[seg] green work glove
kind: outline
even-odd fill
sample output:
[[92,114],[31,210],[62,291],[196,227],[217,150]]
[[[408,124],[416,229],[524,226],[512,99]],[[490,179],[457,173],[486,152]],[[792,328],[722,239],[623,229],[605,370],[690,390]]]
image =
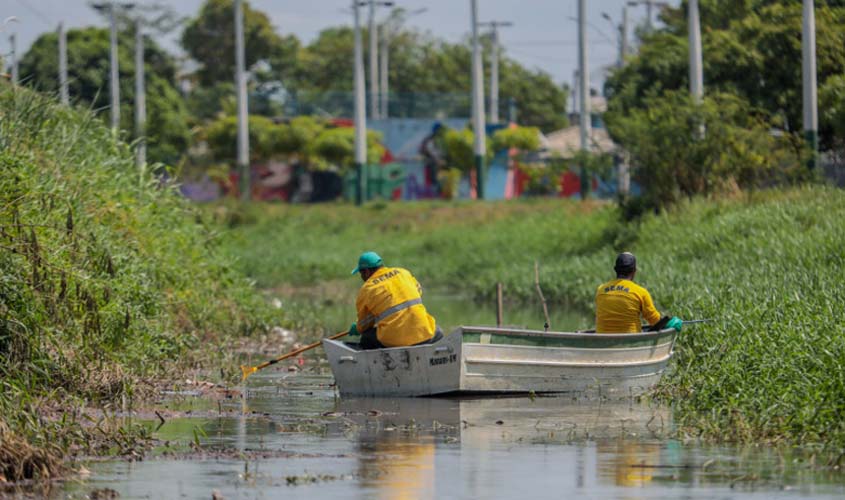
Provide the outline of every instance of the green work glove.
[[359,333],[357,329],[357,323],[353,322],[350,327],[348,333],[348,335],[352,336],[356,336],[360,334]]
[[681,319],[676,316],[674,316],[666,323],[666,328],[674,328],[677,332],[681,332],[682,328],[683,322]]

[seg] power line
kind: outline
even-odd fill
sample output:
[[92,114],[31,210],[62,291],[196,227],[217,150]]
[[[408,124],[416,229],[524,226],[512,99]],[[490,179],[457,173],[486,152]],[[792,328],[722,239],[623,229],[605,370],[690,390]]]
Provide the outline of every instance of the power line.
[[[525,41],[509,42],[508,45],[537,46],[550,46],[563,45],[572,46],[577,45],[577,41],[571,40],[529,40]],[[611,42],[604,40],[595,40],[589,42],[589,45],[610,45]]]
[[37,18],[46,25],[52,27],[55,25],[45,14],[38,9],[33,6],[25,0],[18,0],[18,3],[31,12]]

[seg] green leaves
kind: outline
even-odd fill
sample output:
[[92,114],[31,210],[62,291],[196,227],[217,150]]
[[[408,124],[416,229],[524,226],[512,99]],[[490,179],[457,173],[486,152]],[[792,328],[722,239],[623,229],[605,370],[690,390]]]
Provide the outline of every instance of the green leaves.
[[[202,84],[208,86],[223,81],[231,81],[234,70],[234,2],[230,0],[205,0],[197,17],[191,20],[183,32],[181,40],[182,45],[191,57],[202,65],[198,73]],[[251,8],[249,2],[243,2],[244,33],[246,64],[248,69],[259,61],[273,58],[282,63],[290,61],[298,48],[298,42],[292,43],[277,34],[267,15]],[[277,64],[281,68],[285,64]]]
[[[175,59],[160,49],[153,39],[147,38],[145,42],[147,101],[148,120],[146,129],[149,161],[176,165],[187,149],[190,138],[187,107],[175,86]],[[96,110],[109,108],[109,33],[107,29],[93,28],[69,30],[67,37],[69,92],[73,103],[82,107]],[[20,67],[22,79],[35,89],[58,94],[57,34],[50,32],[40,36],[21,60]],[[121,112],[121,128],[128,132],[126,137],[134,137],[133,108],[131,104],[135,94],[134,81],[134,32],[122,32],[119,38],[119,49]],[[108,112],[99,113],[104,120],[108,119]],[[43,124],[42,120],[34,120],[33,124]]]
[[769,181],[776,175],[782,176],[788,172],[784,167],[801,163],[790,137],[777,137],[770,134],[770,125],[740,98],[729,94],[710,94],[699,104],[694,103],[685,91],[665,93],[662,97],[652,96],[645,100],[643,108],[633,108],[625,112],[609,112],[606,118],[610,129],[627,150],[635,167],[633,174],[645,191],[652,206],[659,207],[669,206],[682,198],[697,195],[730,192],[738,187],[742,189],[753,189]]

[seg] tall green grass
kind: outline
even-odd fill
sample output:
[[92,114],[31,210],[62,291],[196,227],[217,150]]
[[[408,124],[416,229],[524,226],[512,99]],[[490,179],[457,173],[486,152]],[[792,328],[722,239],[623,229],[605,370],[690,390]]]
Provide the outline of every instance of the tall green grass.
[[[63,449],[92,449],[91,435],[78,417],[66,416],[55,422],[65,410],[93,403],[115,408],[142,383],[163,376],[169,369],[215,356],[217,349],[200,352],[202,346],[219,345],[226,337],[262,329],[269,316],[263,301],[218,249],[218,235],[178,194],[172,186],[135,166],[132,151],[90,114],[63,107],[48,98],[23,89],[0,84],[0,411],[4,434],[32,444],[65,442]],[[18,477],[5,456],[0,452],[0,473],[10,480]],[[54,470],[35,467],[29,473],[48,475]],[[39,418],[41,413],[57,415],[55,420]]]
[[660,312],[688,318],[714,318],[715,322],[684,328],[671,374],[665,378],[660,395],[677,403],[679,423],[690,432],[723,439],[765,439],[845,446],[845,292],[842,282],[845,239],[845,195],[841,190],[819,187],[757,193],[730,200],[694,200],[661,215],[647,215],[640,223],[622,224],[615,206],[556,200],[540,200],[470,204],[418,203],[391,205],[376,204],[360,208],[338,205],[303,207],[255,206],[243,212],[224,206],[214,207],[220,219],[238,222],[226,244],[239,266],[264,286],[346,279],[361,250],[380,251],[387,264],[410,268],[425,286],[445,286],[483,298],[492,296],[496,282],[503,282],[509,300],[535,301],[533,262],[539,261],[542,291],[550,302],[592,308],[596,285],[613,277],[612,264],[617,251],[632,250],[640,259],[637,280],[650,290]]

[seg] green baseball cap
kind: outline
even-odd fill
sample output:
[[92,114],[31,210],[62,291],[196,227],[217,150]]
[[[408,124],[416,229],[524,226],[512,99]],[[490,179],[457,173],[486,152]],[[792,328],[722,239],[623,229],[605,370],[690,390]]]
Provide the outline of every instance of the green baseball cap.
[[361,254],[358,261],[358,265],[352,272],[353,275],[360,272],[363,269],[367,269],[381,267],[383,264],[382,258],[376,253],[371,251],[368,251]]

